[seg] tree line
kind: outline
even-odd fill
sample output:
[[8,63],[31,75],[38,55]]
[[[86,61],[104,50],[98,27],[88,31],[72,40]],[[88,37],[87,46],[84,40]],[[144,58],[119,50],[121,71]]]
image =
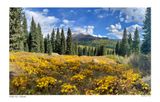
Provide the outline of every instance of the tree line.
[[135,54],[139,54],[141,53],[146,54],[150,54],[151,52],[151,9],[149,8],[147,8],[144,22],[143,22],[144,24],[143,29],[144,33],[143,35],[144,39],[143,37],[143,42],[141,46],[140,44],[140,40],[138,28],[136,28],[134,34],[133,39],[131,33],[129,34],[127,34],[127,29],[125,28],[123,32],[123,35],[122,40],[117,42],[115,49],[115,53],[118,55],[124,56],[126,55],[128,56],[133,53]]
[[41,30],[41,26],[38,22],[37,26],[33,17],[32,17],[30,29],[30,32],[28,32],[27,27],[27,21],[24,13],[23,13],[21,8],[10,8],[10,50],[14,50],[21,51],[46,53],[51,54],[52,52],[60,54],[75,55],[86,55],[90,56],[95,55],[104,55],[104,46],[96,47],[98,48],[86,47],[79,47],[78,45],[78,41],[73,42],[72,39],[72,33],[70,28],[68,28],[67,35],[67,37],[65,37],[64,30],[62,27],[61,32],[59,28],[56,29],[56,32],[54,28],[53,28],[52,32],[45,37],[44,38]]

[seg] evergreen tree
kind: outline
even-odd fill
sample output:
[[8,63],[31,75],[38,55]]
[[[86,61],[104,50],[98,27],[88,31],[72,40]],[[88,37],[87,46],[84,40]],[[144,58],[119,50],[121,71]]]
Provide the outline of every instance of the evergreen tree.
[[105,49],[104,45],[101,45],[99,49],[99,55],[103,56],[104,54],[105,56]]
[[47,53],[48,51],[47,44],[48,46],[47,42],[48,44],[48,40],[46,36],[44,39],[44,52]]
[[10,18],[9,23],[9,27],[10,31],[9,32],[10,36],[9,34],[10,44],[10,50],[24,50],[24,41],[23,43],[24,37],[22,29],[22,24],[21,26],[22,20],[22,9],[20,8],[10,8],[10,12],[9,14]]
[[99,48],[95,47],[94,54],[94,56],[97,56],[98,54],[98,49]]
[[118,41],[116,45],[115,52],[118,56],[120,53],[119,54],[120,48],[120,42]]
[[83,50],[83,55],[86,55],[87,57],[87,50],[88,52],[87,47],[84,47]]
[[145,54],[151,53],[151,8],[147,8],[144,22],[142,23],[144,23],[143,30],[145,34],[143,36],[143,40],[144,38],[141,48],[141,52]]
[[140,52],[140,41],[138,29],[137,27],[134,33],[133,46],[133,53],[139,54]]
[[68,29],[66,43],[66,54],[70,54],[68,55],[72,54],[72,36],[71,29],[69,27]]
[[129,48],[129,55],[132,53],[133,45],[132,37],[131,32],[128,36],[128,40]]
[[74,45],[74,49],[72,50],[74,50],[74,54],[77,55],[78,55],[78,40],[76,40]]
[[37,31],[37,35],[39,38],[39,45],[38,43],[40,51],[42,53],[44,53],[44,47],[43,34],[42,33],[40,24],[38,23]]
[[52,52],[56,52],[55,47],[55,34],[54,27],[51,34],[51,40],[52,48]]
[[80,47],[78,47],[78,56],[82,56],[83,54],[83,49]]
[[51,55],[52,53],[52,47],[50,37],[48,33],[47,38],[47,51],[48,55]]
[[31,39],[30,43],[31,41],[30,45],[31,43],[30,47],[30,51],[33,52],[39,52],[40,50],[40,48],[39,43],[40,45],[39,40],[39,36],[37,32],[37,29],[36,24],[33,17],[32,18],[30,32],[30,41]]
[[24,13],[23,15],[22,28],[24,37],[23,41],[24,45],[23,44],[24,48],[24,51],[29,51],[28,42],[28,38],[29,36],[27,28],[27,21]]
[[123,36],[120,46],[120,55],[124,56],[129,54],[129,47],[127,35],[127,31],[125,27],[123,34]]
[[57,28],[57,31],[55,43],[55,50],[59,55],[61,52],[61,39],[59,31],[59,28]]
[[65,40],[64,31],[62,27],[61,36],[61,50],[60,54],[65,54],[66,44]]

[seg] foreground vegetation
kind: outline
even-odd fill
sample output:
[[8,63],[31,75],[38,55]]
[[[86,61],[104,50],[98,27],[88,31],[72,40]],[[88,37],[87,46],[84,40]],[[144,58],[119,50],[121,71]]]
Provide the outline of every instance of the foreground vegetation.
[[71,94],[78,95],[116,95],[145,95],[150,94],[150,87],[147,83],[143,82],[140,72],[136,70],[131,66],[127,64],[122,64],[118,62],[113,57],[109,59],[109,56],[87,56],[65,55],[57,55],[53,54],[49,56],[46,54],[35,53],[23,52],[10,52],[10,95],[16,94],[21,95],[47,95],[45,94],[54,95],[73,95]]

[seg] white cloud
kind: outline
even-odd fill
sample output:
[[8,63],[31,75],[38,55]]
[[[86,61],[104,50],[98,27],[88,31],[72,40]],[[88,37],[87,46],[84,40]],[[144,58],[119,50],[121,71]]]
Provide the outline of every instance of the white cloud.
[[[139,23],[143,23],[143,22],[145,18],[145,10],[147,9],[143,8],[131,8],[127,9],[123,9],[121,10],[122,14],[123,15],[124,15],[125,22],[127,23],[134,22]],[[122,18],[121,16],[120,20]]]
[[43,9],[43,13],[46,14],[50,11],[47,9]]
[[73,34],[88,34],[93,35],[94,31],[94,26],[88,25],[89,26],[79,27],[74,27],[73,30]]
[[[145,14],[146,8],[103,8],[101,9],[95,9],[95,14],[98,14],[96,15],[101,14],[102,15],[103,14],[102,11],[107,11],[108,13],[107,15],[105,12],[104,16],[112,16],[117,12],[115,11],[119,11],[119,19],[122,23],[123,21],[127,23],[132,22],[141,23],[139,24],[143,23],[145,16]],[[101,17],[100,15],[99,17]]]
[[[123,34],[123,30],[120,23],[118,23],[114,25],[110,25],[109,27],[105,27],[107,28],[105,29],[109,31],[109,35],[110,34],[117,36],[115,37],[122,38]],[[132,36],[133,36],[135,29],[138,28],[139,32],[142,33],[142,26],[141,26],[137,24],[129,26],[125,29],[127,29],[127,32],[132,34]],[[140,35],[141,37],[141,34]]]
[[117,34],[122,35],[121,26],[121,25],[122,24],[118,23],[114,25],[111,25],[105,29],[107,30],[112,33],[113,33]]
[[63,21],[64,24],[68,24],[69,22],[69,20],[65,19]]
[[30,28],[32,17],[34,17],[34,19],[37,25],[37,23],[40,23],[42,31],[43,34],[46,35],[52,31],[53,27],[55,27],[55,24],[59,22],[59,18],[57,18],[54,16],[48,16],[46,13],[49,11],[47,9],[43,9],[43,12],[34,11],[26,9],[24,11],[27,19],[28,25],[28,31]]
[[141,32],[142,32],[142,26],[141,26],[137,24],[133,25],[132,25],[126,28],[128,32],[130,32],[132,35],[132,37],[136,28]]

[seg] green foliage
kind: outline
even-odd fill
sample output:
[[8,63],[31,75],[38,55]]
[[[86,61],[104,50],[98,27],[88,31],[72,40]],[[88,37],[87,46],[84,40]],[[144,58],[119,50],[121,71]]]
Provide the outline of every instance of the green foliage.
[[72,53],[72,33],[70,28],[68,28],[67,36],[66,43],[66,54],[67,54],[71,55]]
[[127,35],[127,31],[125,27],[123,34],[122,43],[121,41],[120,48],[120,55],[124,56],[129,54],[129,47]]
[[38,37],[39,35],[39,42],[40,52],[43,53],[44,53],[44,45],[43,34],[42,33],[40,24],[38,22],[37,33]]
[[[131,32],[128,36],[128,40],[129,48],[129,56],[132,52],[133,48],[133,42]],[[139,36],[138,34],[137,36]],[[135,43],[137,43],[136,41]],[[139,44],[139,43],[138,42],[138,44]]]
[[10,50],[24,50],[24,44],[23,39],[24,41],[24,37],[23,33],[24,34],[22,30],[22,24],[21,26],[22,20],[22,9],[20,8],[10,8],[9,15],[10,18],[9,23],[9,30],[10,28],[9,32],[10,36],[9,34],[10,38],[9,37],[10,41]]
[[51,40],[52,48],[52,52],[55,52],[55,34],[54,27],[51,34]]
[[51,55],[52,53],[52,47],[50,37],[48,33],[47,38],[47,51],[48,55]]
[[114,49],[116,45],[117,40],[116,42],[116,40],[106,39],[94,39],[96,40],[83,41],[79,41],[79,45],[89,46],[96,47],[101,46],[99,45],[103,45],[106,47],[104,48],[109,48]]
[[57,31],[55,43],[55,50],[59,55],[61,51],[61,39],[60,35],[59,28],[57,28]]
[[137,27],[134,33],[133,46],[133,53],[139,54],[140,52],[140,41],[138,29]]
[[28,42],[28,38],[29,36],[27,28],[27,21],[24,13],[22,18],[23,18],[22,24],[22,28],[24,37],[23,41],[24,45],[23,44],[24,48],[24,51],[29,51]]
[[141,71],[143,76],[150,75],[151,73],[151,55],[150,54],[146,55],[142,54],[136,55],[138,54],[133,54],[130,56],[129,57],[127,62],[129,62],[127,63],[133,66],[135,68],[139,68],[137,69]]
[[39,52],[40,50],[40,44],[39,41],[40,43],[39,39],[39,35],[37,31],[36,24],[33,17],[32,18],[30,32],[30,51],[33,52]]
[[61,36],[61,50],[60,54],[65,54],[66,44],[65,40],[64,31],[62,27]]
[[145,54],[151,53],[151,8],[147,8],[146,14],[145,17],[144,25],[143,29],[145,34],[143,35],[144,39],[141,47],[141,52]]
[[117,55],[120,54],[120,42],[118,41],[116,45],[115,52]]

